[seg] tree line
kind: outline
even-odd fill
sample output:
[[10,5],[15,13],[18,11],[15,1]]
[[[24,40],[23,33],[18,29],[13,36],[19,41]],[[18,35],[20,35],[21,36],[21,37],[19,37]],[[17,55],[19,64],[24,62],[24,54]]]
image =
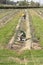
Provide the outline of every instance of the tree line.
[[25,0],[23,1],[18,1],[16,2],[8,0],[0,0],[0,4],[5,4],[10,5],[21,6],[33,7],[40,7],[40,3],[38,2],[31,1],[29,2]]

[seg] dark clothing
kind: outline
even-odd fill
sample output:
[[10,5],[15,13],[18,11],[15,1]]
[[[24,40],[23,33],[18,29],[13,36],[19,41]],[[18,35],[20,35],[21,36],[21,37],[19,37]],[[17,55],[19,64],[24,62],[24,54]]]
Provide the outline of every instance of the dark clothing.
[[26,15],[22,16],[25,18],[23,19],[26,19]]
[[24,31],[21,31],[21,33],[23,33],[20,37],[20,41],[23,41],[21,40],[26,38],[26,35]]

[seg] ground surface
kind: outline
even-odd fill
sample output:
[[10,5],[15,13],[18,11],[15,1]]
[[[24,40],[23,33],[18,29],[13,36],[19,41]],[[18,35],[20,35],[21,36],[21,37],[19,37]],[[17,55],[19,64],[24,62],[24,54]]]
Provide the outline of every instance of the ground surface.
[[[8,22],[8,23],[3,26],[5,27],[1,27],[0,30],[0,65],[43,65],[43,48],[42,50],[43,45],[42,47],[43,43],[41,42],[42,40],[41,39],[43,38],[41,35],[40,37],[40,43],[38,42],[34,42],[32,39],[32,34],[30,34],[35,32],[35,36],[37,33],[37,37],[38,36],[37,32],[40,33],[40,36],[43,31],[43,29],[42,30],[43,25],[41,26],[39,26],[43,20],[41,14],[40,17],[36,10],[31,9],[29,10],[24,10],[20,11],[22,10],[17,10],[18,13],[14,13],[17,14],[9,21]],[[28,39],[24,42],[20,42],[20,40],[18,43],[18,37],[20,30],[24,30],[26,34],[26,39]],[[31,28],[30,24],[31,26],[30,21],[34,27],[36,31],[32,32]],[[26,19],[24,20],[22,17],[22,16],[25,11],[26,15]],[[42,31],[40,31],[38,27],[41,27],[41,29]],[[7,16],[4,15],[5,18]],[[1,17],[2,17],[4,16],[0,16]],[[29,16],[31,15],[31,17]],[[4,18],[0,18],[2,19]],[[37,23],[36,21],[37,19]],[[37,24],[38,22],[38,26]],[[43,9],[42,10],[43,12]],[[30,15],[29,14],[30,12]],[[31,22],[32,21],[34,22]]]

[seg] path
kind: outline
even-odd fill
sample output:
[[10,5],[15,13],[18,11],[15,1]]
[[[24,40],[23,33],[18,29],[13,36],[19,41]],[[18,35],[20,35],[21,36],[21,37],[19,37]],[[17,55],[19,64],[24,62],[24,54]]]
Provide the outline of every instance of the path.
[[31,35],[30,27],[29,18],[28,11],[26,9],[26,21],[27,29],[26,34],[26,38],[28,38],[30,39],[26,41],[25,44],[25,45],[20,51],[28,49],[29,51],[31,48],[31,42],[32,44]]
[[[28,50],[26,49],[31,50],[31,48],[35,49],[36,50],[42,49],[41,48],[39,44],[32,41],[32,38],[30,26],[29,15],[27,9],[26,11],[26,24],[27,26],[26,37],[28,40],[24,43],[24,45],[20,50],[20,52],[24,50]],[[28,39],[28,38],[29,38],[30,39]]]

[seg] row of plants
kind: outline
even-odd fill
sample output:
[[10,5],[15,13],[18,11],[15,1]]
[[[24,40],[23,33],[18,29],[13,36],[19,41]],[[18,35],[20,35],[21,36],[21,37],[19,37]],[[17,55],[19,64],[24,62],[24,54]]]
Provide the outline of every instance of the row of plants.
[[10,38],[14,35],[16,27],[18,23],[19,19],[22,15],[21,11],[20,13],[19,13],[11,20],[7,23],[4,27],[0,28],[0,44],[4,45],[4,44],[8,43]]
[[[1,12],[0,13],[0,19],[12,13],[13,10],[14,12],[13,8],[12,10],[7,9],[9,10],[4,9],[6,10],[4,10]],[[16,10],[15,9],[15,11],[16,11]]]
[[38,16],[35,12],[34,10],[30,10],[29,12],[30,12],[32,20],[32,25],[34,28],[34,32],[33,32],[35,37],[39,40],[40,45],[43,47],[43,19]]

